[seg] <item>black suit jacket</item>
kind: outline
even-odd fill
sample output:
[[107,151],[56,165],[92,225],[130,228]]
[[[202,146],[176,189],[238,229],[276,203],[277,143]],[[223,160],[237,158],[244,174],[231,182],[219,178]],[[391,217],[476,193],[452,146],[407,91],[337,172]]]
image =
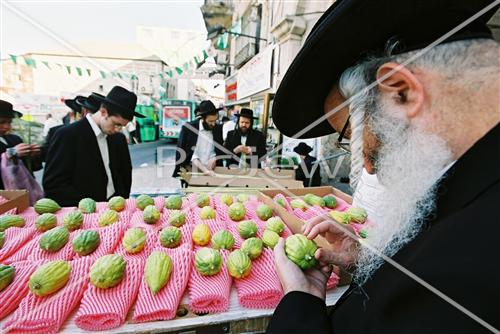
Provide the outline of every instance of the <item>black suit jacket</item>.
[[[295,179],[303,182],[304,187],[309,187],[310,177],[311,179],[311,173],[313,166],[317,159],[311,156],[309,154],[299,165],[295,172]],[[318,165],[313,173],[312,178],[311,186],[320,186],[321,183],[320,168]]]
[[[182,126],[178,141],[176,155],[176,165],[173,174],[174,177],[178,176],[181,167],[186,167],[191,165],[191,160],[193,155],[194,149],[196,146],[198,138],[198,132],[193,130],[199,130],[199,125],[201,120],[196,120],[187,123]],[[222,166],[222,161],[221,156],[225,153],[219,148],[223,145],[222,132],[222,125],[217,124],[213,130],[213,138],[215,143],[220,144],[215,146],[215,151],[217,158],[217,166]],[[182,159],[181,152],[182,151],[186,153],[185,159]]]
[[[8,145],[6,145],[0,141],[0,155],[4,153],[8,148],[13,147],[24,142],[19,136],[12,134],[8,134],[3,136]],[[31,165],[31,172],[36,171],[42,169],[42,162],[40,157],[26,157],[22,159],[22,160],[27,169],[30,162]],[[4,185],[1,176],[1,169],[0,171],[0,189],[4,190]],[[30,161],[28,164],[28,159],[30,159]]]
[[[259,160],[266,154],[266,141],[264,136],[261,131],[256,130],[252,130],[247,134],[247,138],[245,146],[252,147],[252,154],[258,156]],[[235,154],[233,150],[238,146],[242,144],[241,141],[241,133],[237,130],[229,131],[224,145],[227,150],[232,153],[232,158],[227,160],[229,165],[234,164],[239,165],[237,158],[241,157],[241,153]],[[247,157],[247,164],[251,164],[251,159]],[[260,163],[257,165],[260,166]]]
[[[499,305],[500,297],[500,216],[498,208],[500,201],[500,125],[497,125],[457,161],[439,184],[435,215],[417,237],[401,249],[392,259],[495,328],[500,329]],[[361,287],[351,286],[334,307],[332,315],[328,315],[324,302],[309,294],[294,292],[287,294],[280,303],[268,328],[268,333],[470,333],[491,333],[487,329],[447,302],[389,264],[385,263],[374,274],[371,279]]]
[[41,148],[41,154],[43,161],[47,161],[47,154],[50,146],[53,141],[54,136],[57,130],[64,126],[65,126],[65,124],[61,124],[50,128],[45,139],[45,141],[42,147]]
[[[96,137],[87,119],[85,118],[79,121],[63,127],[56,131],[53,141],[49,148],[43,181],[46,196],[55,200],[61,205],[66,206],[77,205],[82,198],[89,197],[97,201],[103,201],[107,200],[106,192],[108,180]],[[107,136],[110,165],[115,190],[115,194],[128,198],[130,192],[132,177],[132,166],[126,138],[123,134],[119,133]]]

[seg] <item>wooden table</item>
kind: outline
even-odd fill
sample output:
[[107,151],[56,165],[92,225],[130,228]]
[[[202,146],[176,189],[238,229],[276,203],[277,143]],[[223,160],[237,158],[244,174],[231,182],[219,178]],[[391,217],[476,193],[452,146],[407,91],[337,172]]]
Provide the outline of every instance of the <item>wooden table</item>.
[[[107,334],[116,333],[153,333],[177,331],[186,331],[186,333],[196,333],[195,329],[198,327],[216,324],[242,322],[253,319],[268,317],[273,314],[274,309],[250,309],[241,307],[238,302],[236,290],[233,285],[231,293],[229,310],[223,313],[211,314],[200,316],[190,312],[184,316],[170,320],[140,323],[131,323],[127,321],[124,325],[114,329],[98,332]],[[80,333],[97,333],[95,332],[89,332],[81,329],[76,326],[73,320],[76,314],[76,310],[66,322],[61,329],[60,333],[69,333],[73,334]],[[343,293],[347,290],[347,286],[343,286],[328,292],[326,301],[328,306],[334,305]],[[180,305],[188,305],[188,298],[186,293]],[[0,326],[9,318],[9,317],[0,322]]]

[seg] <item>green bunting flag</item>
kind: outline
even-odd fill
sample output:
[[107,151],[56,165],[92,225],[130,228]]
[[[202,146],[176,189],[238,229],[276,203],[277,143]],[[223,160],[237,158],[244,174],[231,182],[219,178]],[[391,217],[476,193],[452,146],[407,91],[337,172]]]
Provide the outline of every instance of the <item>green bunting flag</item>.
[[173,73],[172,70],[168,70],[170,71],[165,72],[171,79],[173,77]]
[[101,76],[104,80],[106,77],[106,73],[103,71],[99,71],[101,75]]
[[32,67],[36,69],[36,64],[35,60],[29,57],[24,57],[25,62],[27,66]]
[[76,67],[76,70],[79,76],[82,76],[82,69],[78,67]]
[[184,71],[188,71],[189,69],[189,65],[187,62],[183,64],[183,67]]
[[91,77],[91,70],[90,69],[86,69],[86,71],[89,77],[90,75]]
[[17,56],[13,55],[10,55],[10,57],[14,64],[17,64]]
[[65,66],[68,73],[69,74],[71,74],[71,66]]
[[52,69],[51,68],[48,62],[46,61],[42,61],[42,62],[48,69]]
[[181,68],[177,67],[175,67],[176,72],[180,75],[182,75],[183,71]]
[[203,50],[203,58],[205,61],[208,57],[208,52],[207,54],[206,50]]
[[122,79],[122,75],[118,72],[115,74],[121,79]]

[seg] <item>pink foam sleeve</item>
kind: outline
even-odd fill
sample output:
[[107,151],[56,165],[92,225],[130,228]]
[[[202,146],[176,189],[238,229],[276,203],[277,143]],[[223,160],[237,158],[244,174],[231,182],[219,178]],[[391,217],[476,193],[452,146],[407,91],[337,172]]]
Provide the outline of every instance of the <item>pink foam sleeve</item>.
[[61,326],[80,301],[88,285],[88,274],[92,259],[80,259],[71,262],[71,272],[69,281],[62,289],[51,295],[43,297],[39,297],[30,293],[23,299],[18,309],[8,321],[4,324],[4,328],[5,333],[38,333],[42,334],[49,333],[57,333]]
[[25,218],[28,217],[37,217],[38,215],[34,209],[34,207],[28,207],[23,211],[17,214]]
[[[192,232],[194,225],[192,221],[191,216],[186,214],[185,224],[180,227],[181,233],[181,244],[178,246],[185,246],[191,249],[193,248],[192,239]],[[161,216],[160,220],[157,224],[157,237],[156,242],[157,240],[156,246],[162,247],[159,241],[159,236],[162,229],[171,226],[168,222],[168,218],[172,210],[165,209]]]
[[197,271],[194,265],[194,250],[192,255],[193,267],[188,285],[190,308],[191,310],[198,313],[209,312],[223,312],[227,310],[229,306],[229,301],[232,279],[228,272],[226,263],[227,261],[228,251],[224,250],[220,250],[223,257],[223,262],[221,271],[217,274],[212,276],[203,276]]
[[35,228],[31,227],[31,228],[24,227],[22,228],[12,227],[5,230],[5,241],[3,246],[0,250],[0,262],[1,262],[11,256],[22,247],[32,240],[32,237],[37,233]]
[[40,248],[38,242],[32,250],[27,259],[31,261],[37,261],[41,260],[44,261],[61,260],[65,260],[67,261],[72,259],[76,254],[73,249],[72,245],[72,241],[75,236],[81,230],[77,230],[70,233],[69,239],[67,243],[59,250],[55,252],[49,252],[44,250]]
[[132,318],[133,322],[141,322],[173,319],[176,315],[177,309],[182,298],[187,285],[190,274],[192,262],[191,258],[192,254],[191,249],[185,245],[174,249],[156,248],[155,251],[160,251],[169,255],[172,260],[173,268],[168,283],[159,291],[154,295],[143,278]]
[[164,210],[165,202],[165,197],[163,196],[157,196],[153,198],[156,208],[161,212]]
[[146,233],[146,239],[145,244],[143,248],[140,252],[133,254],[127,252],[123,246],[122,242],[123,236],[120,240],[116,248],[115,253],[122,255],[126,260],[134,260],[145,261],[155,247],[157,243],[157,239],[158,237],[156,231],[151,227],[146,226],[144,227],[141,226]]
[[332,272],[330,277],[329,278],[327,282],[327,290],[330,290],[336,288],[338,284],[340,279],[338,275],[334,272]]
[[83,296],[80,307],[78,310],[74,321],[77,326],[82,329],[92,331],[100,331],[115,328],[121,326],[124,322],[130,308],[136,299],[143,274],[144,261],[140,260],[127,260],[127,265],[125,275],[121,283],[113,288],[105,289],[96,288],[92,283],[88,283],[88,287]]
[[74,259],[85,258],[91,258],[96,259],[102,256],[113,253],[117,247],[122,238],[123,234],[125,230],[125,226],[121,224],[114,224],[101,228],[93,228],[99,233],[100,241],[99,245],[95,251],[85,256],[81,256],[76,253]]
[[4,318],[17,308],[22,299],[27,295],[29,290],[28,281],[32,273],[35,271],[39,264],[38,262],[24,261],[16,262],[11,264],[15,269],[15,275],[13,281],[5,289],[0,292],[0,300],[2,301],[0,304],[0,319]]
[[27,260],[28,256],[31,254],[33,249],[37,247],[39,247],[38,242],[41,234],[38,232],[33,235],[32,239],[28,241],[22,246],[14,253],[8,257],[2,260],[3,264],[10,264],[16,262],[23,261]]
[[239,302],[243,307],[264,309],[265,308],[274,308],[277,306],[283,295],[281,284],[275,268],[273,253],[270,249],[264,249],[261,255],[256,259],[252,261],[251,273],[246,277],[242,279],[235,279],[235,284],[237,291]]

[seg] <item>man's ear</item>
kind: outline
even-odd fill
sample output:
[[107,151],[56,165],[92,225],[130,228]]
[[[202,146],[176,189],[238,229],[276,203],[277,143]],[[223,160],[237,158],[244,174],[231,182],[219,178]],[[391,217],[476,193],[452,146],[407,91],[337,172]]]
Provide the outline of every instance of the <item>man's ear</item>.
[[423,105],[425,96],[423,87],[418,77],[412,72],[400,64],[390,62],[381,65],[377,71],[376,79],[377,79],[379,91],[383,94],[393,95],[400,105],[405,105],[407,110],[406,112],[408,119],[417,116]]
[[108,112],[106,108],[102,107],[101,107],[99,111],[100,112],[102,117],[106,117],[108,116]]

